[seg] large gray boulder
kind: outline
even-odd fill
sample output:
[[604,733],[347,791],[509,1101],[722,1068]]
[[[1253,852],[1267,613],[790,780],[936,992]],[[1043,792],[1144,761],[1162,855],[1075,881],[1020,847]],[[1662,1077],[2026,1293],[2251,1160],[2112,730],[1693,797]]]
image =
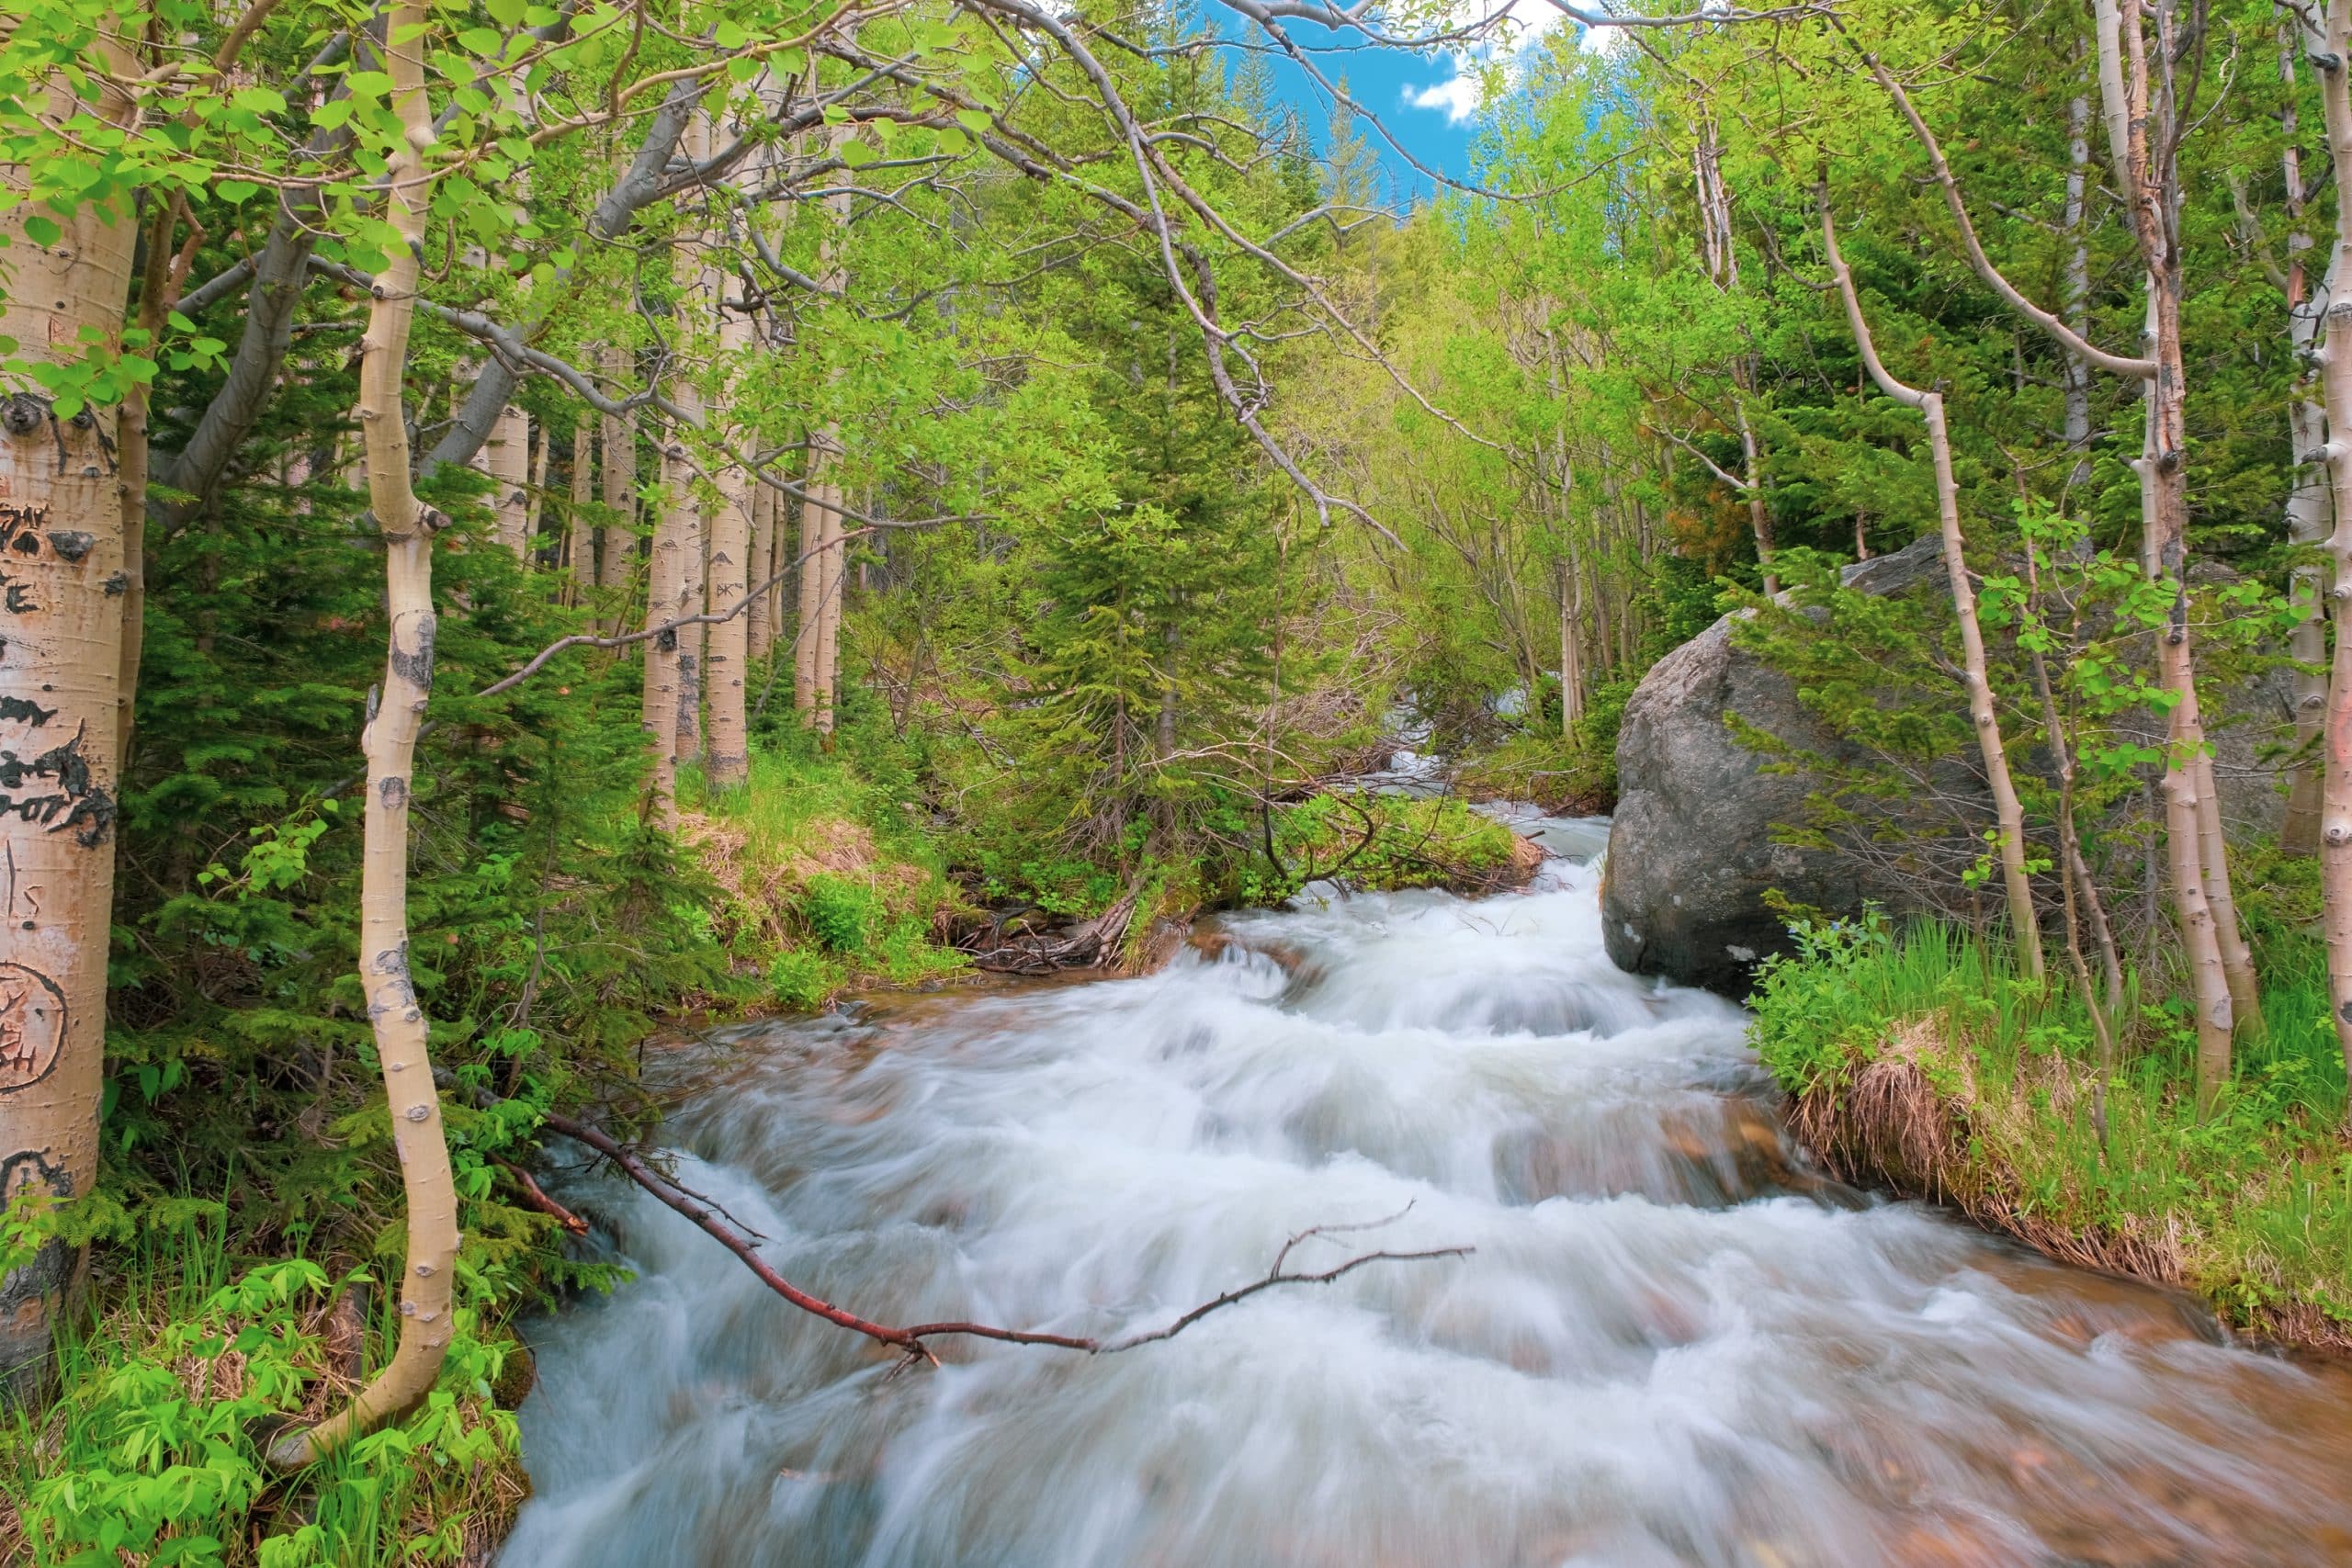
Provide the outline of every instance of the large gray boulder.
[[[1871,901],[1901,912],[1926,908],[1920,878],[1852,854],[1776,842],[1774,826],[1805,822],[1804,802],[1817,782],[1804,773],[1767,773],[1764,758],[1736,739],[1725,720],[1729,713],[1809,752],[1856,761],[1860,754],[1826,732],[1799,703],[1792,681],[1733,642],[1728,615],[1652,667],[1626,705],[1618,747],[1619,802],[1609,841],[1601,900],[1607,952],[1619,967],[1742,998],[1758,960],[1792,946],[1783,920],[1767,903],[1767,893],[1838,916],[1856,915]],[[2290,715],[2284,672],[2273,672],[2222,698],[2212,735],[2224,813],[2233,831],[2277,831],[2284,807],[2272,752]],[[1940,540],[1931,536],[1902,550],[1846,570],[1847,585],[1870,593],[1945,592]],[[1990,804],[1972,767],[1957,763],[1938,783],[1939,794],[1984,798],[1983,822],[1991,822]]]

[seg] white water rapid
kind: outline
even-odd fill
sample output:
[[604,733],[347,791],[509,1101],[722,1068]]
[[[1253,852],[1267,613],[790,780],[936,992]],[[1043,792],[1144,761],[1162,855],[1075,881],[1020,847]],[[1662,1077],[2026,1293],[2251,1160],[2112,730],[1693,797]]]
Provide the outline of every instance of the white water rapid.
[[[2352,1562],[2352,1378],[2226,1346],[2203,1315],[2173,1297],[2041,1262],[1919,1205],[1867,1200],[1814,1176],[1786,1142],[1733,1005],[1623,976],[1602,955],[1592,868],[1555,858],[1531,891],[1474,901],[1422,893],[1237,918],[1160,975],[1136,980],[887,999],[851,1015],[739,1030],[685,1073],[699,1088],[669,1128],[682,1176],[765,1236],[764,1256],[794,1282],[883,1322],[966,1318],[1092,1336],[1152,1325],[1263,1272],[1291,1232],[1410,1211],[1386,1228],[1306,1243],[1294,1267],[1328,1267],[1362,1249],[1474,1246],[1467,1259],[1374,1264],[1330,1286],[1285,1286],[1212,1314],[1173,1340],[1114,1356],[947,1340],[941,1365],[893,1376],[882,1348],[793,1310],[687,1223],[610,1178],[573,1185],[639,1278],[537,1325],[540,1382],[522,1411],[534,1495],[501,1560],[506,1568],[785,1565],[827,1568],[1408,1568]],[[1590,854],[1590,825],[1538,823],[1555,853]]]

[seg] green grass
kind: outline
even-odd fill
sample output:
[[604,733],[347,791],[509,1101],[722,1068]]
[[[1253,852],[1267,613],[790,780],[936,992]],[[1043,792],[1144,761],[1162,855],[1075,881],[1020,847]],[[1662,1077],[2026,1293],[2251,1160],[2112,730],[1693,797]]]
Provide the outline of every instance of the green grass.
[[[119,1563],[357,1568],[458,1562],[473,1539],[509,1517],[523,1497],[514,1418],[492,1399],[508,1350],[477,1337],[477,1314],[461,1310],[448,1369],[425,1408],[293,1477],[271,1474],[261,1459],[270,1436],[289,1418],[314,1418],[349,1395],[325,1374],[330,1357],[321,1331],[334,1280],[312,1261],[288,1258],[241,1268],[226,1253],[217,1215],[143,1225],[132,1245],[112,1251],[95,1293],[105,1310],[70,1324],[58,1343],[61,1397],[49,1408],[0,1420],[0,1561],[71,1568]],[[371,1325],[379,1365],[396,1329],[388,1310]]]
[[2106,1087],[2104,1141],[2092,1111],[2098,1066],[2090,1020],[2073,987],[2055,978],[2047,988],[2019,976],[2009,955],[1950,927],[1923,923],[1900,932],[1877,919],[1806,931],[1800,953],[1769,964],[1755,1000],[1754,1039],[1763,1063],[1792,1094],[1836,1094],[1873,1061],[1899,1047],[1963,1122],[1956,1201],[1978,1199],[2036,1227],[2169,1243],[2181,1277],[2233,1321],[2317,1342],[2352,1341],[2352,1150],[2345,1143],[2346,1077],[2312,942],[2279,933],[2264,953],[2266,1036],[2238,1045],[2233,1077],[2210,1114],[2199,1115],[2191,1093],[2194,1032],[2180,1005],[2127,996],[2114,1076]]
[[924,829],[903,779],[882,758],[881,783],[869,776],[867,759],[821,752],[806,735],[779,734],[753,752],[747,785],[713,796],[695,769],[681,773],[682,839],[700,850],[706,868],[728,895],[714,919],[742,972],[765,977],[771,1003],[790,1010],[812,1010],[843,989],[868,983],[908,985],[963,970],[967,961],[942,939],[964,904],[935,837]]

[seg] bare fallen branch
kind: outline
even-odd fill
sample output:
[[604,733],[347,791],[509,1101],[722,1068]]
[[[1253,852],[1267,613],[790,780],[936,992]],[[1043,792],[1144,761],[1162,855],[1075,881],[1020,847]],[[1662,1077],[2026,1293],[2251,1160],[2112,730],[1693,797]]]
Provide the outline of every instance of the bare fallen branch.
[[936,1322],[901,1327],[874,1322],[797,1288],[760,1257],[754,1245],[708,1204],[650,1166],[643,1157],[600,1129],[552,1111],[544,1117],[544,1127],[596,1151],[635,1183],[731,1251],[765,1286],[799,1309],[899,1351],[904,1359],[893,1373],[917,1362],[937,1362],[925,1343],[931,1339],[957,1337],[1083,1351],[1091,1355],[1114,1354],[1170,1339],[1212,1314],[1280,1285],[1329,1284],[1375,1262],[1427,1261],[1472,1256],[1476,1248],[1461,1246],[1407,1251],[1379,1250],[1359,1254],[1326,1270],[1288,1272],[1284,1267],[1295,1247],[1312,1238],[1375,1228],[1399,1221],[1412,1205],[1379,1221],[1313,1225],[1288,1237],[1265,1275],[1191,1308],[1164,1326],[1110,1338],[1054,1334],[965,1321]]

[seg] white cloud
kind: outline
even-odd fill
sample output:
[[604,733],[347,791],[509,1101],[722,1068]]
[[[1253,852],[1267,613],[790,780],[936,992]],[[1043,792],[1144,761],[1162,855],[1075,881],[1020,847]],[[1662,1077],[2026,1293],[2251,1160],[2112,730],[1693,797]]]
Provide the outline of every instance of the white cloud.
[[1408,107],[1443,110],[1450,124],[1459,124],[1468,120],[1481,107],[1483,95],[1480,82],[1476,75],[1463,74],[1459,61],[1454,62],[1455,73],[1450,80],[1416,88],[1408,85],[1404,92],[1404,100]]
[[1550,0],[1465,0],[1451,19],[1456,26],[1474,21],[1498,21],[1499,25],[1487,41],[1471,51],[1447,56],[1453,73],[1449,80],[1405,89],[1404,100],[1408,107],[1443,111],[1451,124],[1460,124],[1473,118],[1484,105],[1483,67],[1500,51],[1509,65],[1566,19]]

